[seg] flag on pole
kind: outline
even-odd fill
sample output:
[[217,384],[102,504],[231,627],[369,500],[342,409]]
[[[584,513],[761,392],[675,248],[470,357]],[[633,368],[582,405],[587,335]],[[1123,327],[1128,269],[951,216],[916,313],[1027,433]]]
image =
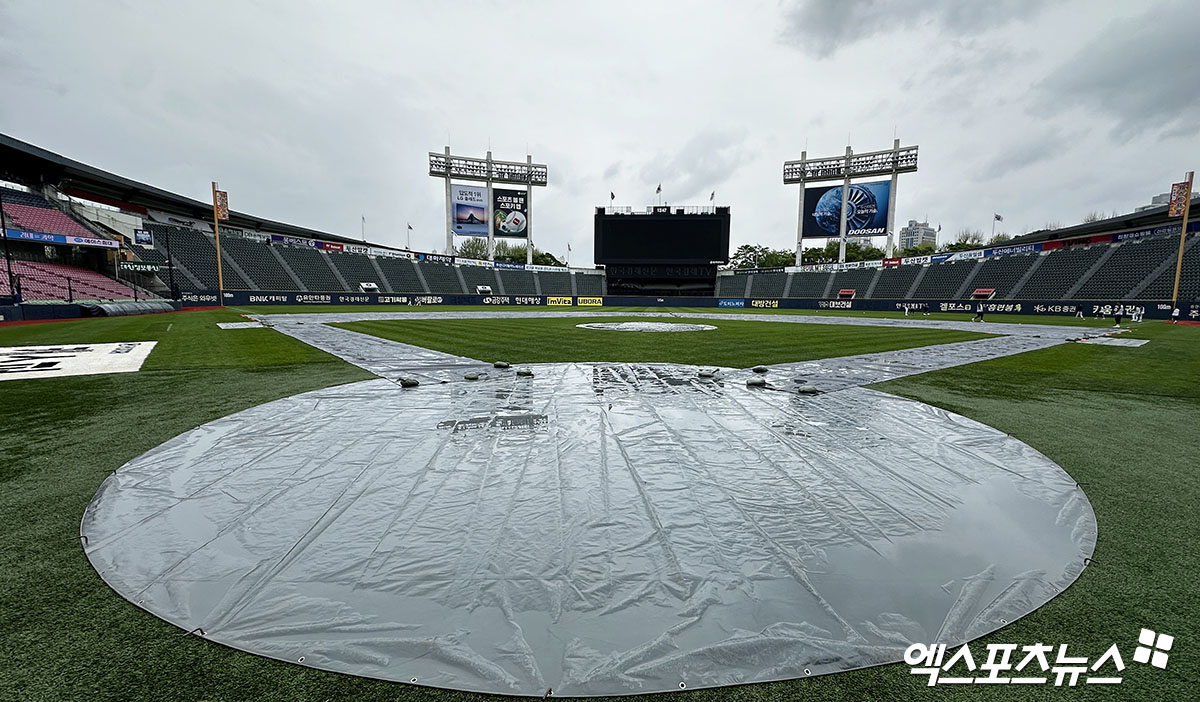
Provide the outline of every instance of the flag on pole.
[[615,201],[615,193],[610,191],[610,202]]
[[662,189],[661,184],[661,183],[657,186],[656,193],[657,194],[661,194]]
[[715,200],[715,189],[710,195],[710,202],[716,201]]
[[995,214],[994,212],[994,217],[995,221],[998,221],[1003,222],[1003,217],[999,214]]
[[1168,217],[1183,217],[1184,209],[1190,195],[1191,183],[1187,181],[1172,184],[1169,203],[1168,212]]
[[227,191],[218,190],[214,190],[214,206],[218,219],[223,220],[229,220],[229,215],[228,196]]
[[413,231],[413,228],[410,223],[408,224],[407,225],[407,230],[409,231]]
[[941,233],[940,232],[942,228],[942,227],[939,222],[939,224],[937,228],[937,233]]
[[570,243],[568,243],[567,248],[568,252],[571,252],[572,248]]

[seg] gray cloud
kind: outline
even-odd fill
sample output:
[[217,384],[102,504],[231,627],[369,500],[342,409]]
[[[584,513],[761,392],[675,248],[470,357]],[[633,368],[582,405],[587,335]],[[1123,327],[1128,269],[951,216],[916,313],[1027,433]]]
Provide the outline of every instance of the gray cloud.
[[1017,20],[1029,19],[1050,4],[1039,0],[991,0],[987,2],[974,2],[958,0],[800,0],[786,11],[781,35],[784,42],[796,47],[817,58],[829,57],[843,47],[855,44],[884,33],[921,25],[931,25],[958,37],[983,31]]
[[1056,128],[1045,128],[1015,143],[1008,145],[981,168],[982,180],[986,181],[1006,176],[1013,172],[1053,158],[1065,151],[1072,141]]
[[1195,135],[1200,131],[1197,115],[1200,110],[1200,45],[1195,36],[1200,23],[1200,4],[1190,0],[1182,0],[1151,9],[1133,20],[1112,24],[1037,85],[1041,104],[1050,111],[1059,111],[1065,107],[1080,107],[1090,112],[1102,114],[1116,121],[1111,133],[1115,140],[1125,142],[1147,132],[1158,132],[1162,138]]
[[665,199],[671,202],[680,202],[699,196],[704,191],[713,189],[734,175],[738,167],[752,158],[752,153],[746,144],[746,134],[714,131],[699,134],[689,140],[676,152],[661,155],[644,166],[641,173],[643,182],[650,187],[656,187],[659,183],[663,184]]

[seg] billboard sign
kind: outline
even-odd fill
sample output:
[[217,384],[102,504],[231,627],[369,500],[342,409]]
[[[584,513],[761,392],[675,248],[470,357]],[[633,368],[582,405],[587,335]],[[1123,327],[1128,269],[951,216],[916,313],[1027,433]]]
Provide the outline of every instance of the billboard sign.
[[[847,201],[847,237],[864,237],[885,235],[887,231],[890,180],[851,184]],[[802,238],[835,238],[839,236],[839,229],[843,187],[839,185],[805,189]]]
[[152,233],[146,229],[136,229],[133,231],[135,244],[146,246],[153,246],[153,240]]
[[528,196],[527,191],[507,189],[493,188],[493,215],[495,222],[494,232],[497,237],[527,238]]
[[467,236],[488,236],[486,188],[477,186],[457,185],[451,185],[453,228],[453,234]]

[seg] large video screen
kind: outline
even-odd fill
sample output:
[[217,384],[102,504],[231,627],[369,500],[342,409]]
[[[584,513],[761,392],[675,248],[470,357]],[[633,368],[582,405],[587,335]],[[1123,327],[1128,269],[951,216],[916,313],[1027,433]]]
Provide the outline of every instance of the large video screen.
[[608,214],[598,211],[595,216],[595,238],[594,261],[599,264],[669,263],[680,264],[708,264],[716,262],[724,263],[729,261],[730,218],[728,209],[722,208],[715,214]]
[[[850,185],[847,206],[847,237],[857,237],[886,235],[888,217],[890,181],[884,180]],[[823,187],[809,188],[805,191],[802,238],[824,238],[839,237],[843,185]]]

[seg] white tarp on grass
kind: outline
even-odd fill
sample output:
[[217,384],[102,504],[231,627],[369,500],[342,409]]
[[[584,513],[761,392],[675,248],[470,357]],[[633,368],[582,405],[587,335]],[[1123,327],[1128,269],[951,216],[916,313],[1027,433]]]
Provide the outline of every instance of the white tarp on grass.
[[0,381],[99,374],[135,372],[139,370],[157,342],[156,341],[89,344],[69,344],[45,346],[0,347]]

